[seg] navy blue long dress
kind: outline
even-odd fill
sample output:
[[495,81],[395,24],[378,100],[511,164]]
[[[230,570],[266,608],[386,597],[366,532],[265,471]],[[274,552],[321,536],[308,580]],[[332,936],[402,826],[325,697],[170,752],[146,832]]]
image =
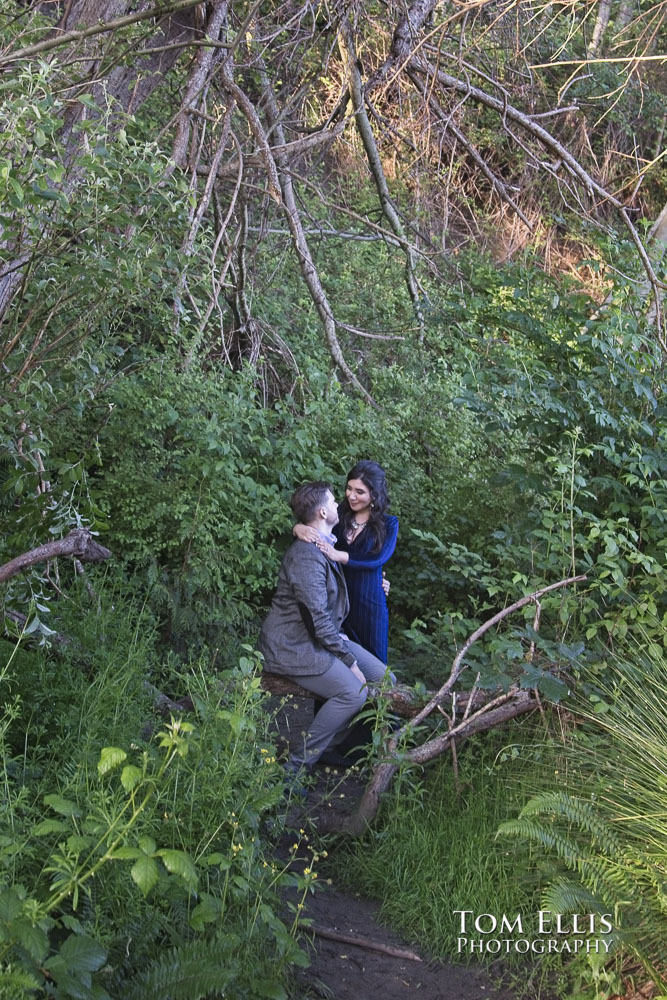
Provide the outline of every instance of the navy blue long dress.
[[385,595],[382,589],[382,568],[394,552],[398,533],[398,517],[385,514],[386,536],[380,553],[373,553],[373,537],[364,529],[352,543],[348,543],[340,526],[335,526],[336,548],[349,553],[349,562],[343,566],[350,602],[350,612],[343,624],[343,630],[352,640],[357,642],[386,664],[388,647],[388,613]]

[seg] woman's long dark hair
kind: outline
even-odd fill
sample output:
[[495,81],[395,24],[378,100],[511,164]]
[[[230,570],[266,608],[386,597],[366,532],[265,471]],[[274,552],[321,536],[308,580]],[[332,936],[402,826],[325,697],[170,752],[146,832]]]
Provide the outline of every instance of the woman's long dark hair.
[[[386,528],[384,515],[390,505],[390,500],[387,489],[385,471],[378,463],[368,460],[360,460],[349,472],[346,479],[346,484],[355,479],[361,480],[369,491],[371,499],[370,515],[366,528],[370,533],[374,543],[372,551],[376,554],[380,552],[386,536]],[[341,532],[345,535],[350,531],[354,517],[346,496],[339,506],[339,520]]]

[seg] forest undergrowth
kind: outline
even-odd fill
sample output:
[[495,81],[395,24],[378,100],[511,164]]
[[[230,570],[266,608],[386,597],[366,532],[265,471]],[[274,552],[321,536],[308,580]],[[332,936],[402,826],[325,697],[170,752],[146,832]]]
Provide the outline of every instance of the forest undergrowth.
[[[362,849],[365,885],[409,939],[427,939],[433,954],[451,956],[456,946],[452,908],[513,913],[546,901],[614,915],[613,951],[606,959],[536,965],[560,975],[563,996],[598,1000],[638,984],[664,996],[664,961],[655,937],[665,920],[663,659],[667,642],[664,234],[666,105],[662,60],[667,12],[662,3],[410,3],[301,5],[185,0],[171,3],[0,2],[0,540],[0,755],[0,995],[5,999],[286,998],[292,969],[307,960],[298,938],[298,903],[286,914],[280,895],[286,885],[302,900],[315,886],[311,852],[295,831],[298,875],[276,861],[273,844],[286,832],[282,769],[269,732],[254,645],[292,529],[287,500],[299,482],[327,479],[340,497],[347,470],[362,457],[383,465],[401,530],[390,566],[391,668],[420,696],[440,686],[469,636],[517,602],[526,603],[467,650],[455,692],[404,745],[442,736],[456,721],[458,696],[533,699],[531,719],[458,746],[458,773],[445,755],[421,769],[399,769],[376,826],[358,844],[337,848],[336,865],[349,876]],[[622,776],[622,796],[607,795],[610,770]]]

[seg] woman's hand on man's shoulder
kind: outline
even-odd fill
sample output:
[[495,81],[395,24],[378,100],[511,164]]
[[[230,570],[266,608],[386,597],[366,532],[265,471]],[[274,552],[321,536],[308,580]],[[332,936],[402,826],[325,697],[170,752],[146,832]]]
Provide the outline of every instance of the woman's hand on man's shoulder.
[[316,543],[321,537],[320,533],[313,527],[299,523],[294,525],[292,531],[293,535],[299,540],[311,543]]

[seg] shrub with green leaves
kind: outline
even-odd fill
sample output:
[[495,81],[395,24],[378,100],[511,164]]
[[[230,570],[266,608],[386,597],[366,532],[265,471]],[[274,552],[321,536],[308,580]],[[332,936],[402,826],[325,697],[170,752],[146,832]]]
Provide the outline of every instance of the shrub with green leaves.
[[[0,842],[0,987],[17,988],[22,976],[55,997],[100,1000],[105,997],[204,997],[215,991],[260,998],[284,996],[282,984],[290,964],[306,962],[291,929],[278,914],[278,892],[282,885],[309,882],[285,872],[270,856],[267,829],[269,820],[281,827],[283,776],[269,737],[254,654],[246,650],[236,667],[213,672],[207,656],[163,677],[174,692],[189,695],[194,711],[166,722],[154,715],[151,692],[146,689],[154,641],[144,615],[128,620],[129,607],[120,603],[115,609],[85,614],[90,632],[106,637],[83,671],[81,645],[59,656],[45,649],[26,656],[11,650],[1,674],[6,703],[0,742],[5,774]],[[60,680],[48,693],[40,684],[59,666]],[[21,724],[48,706],[52,707],[47,721]]]

